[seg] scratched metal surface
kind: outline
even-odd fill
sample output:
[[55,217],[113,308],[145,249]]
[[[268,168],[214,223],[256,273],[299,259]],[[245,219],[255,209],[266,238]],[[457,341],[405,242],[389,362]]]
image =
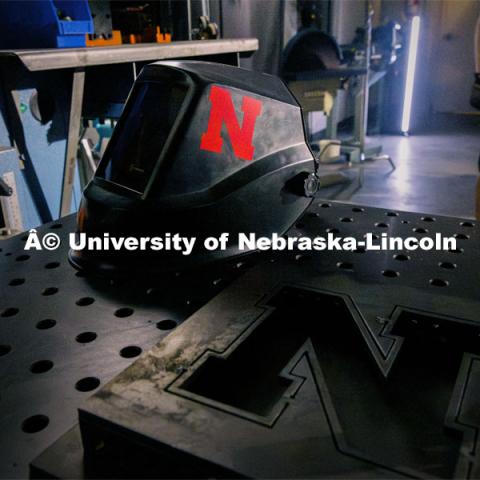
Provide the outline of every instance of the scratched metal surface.
[[[225,267],[221,272],[205,269],[199,276],[147,277],[142,280],[125,280],[92,279],[81,276],[67,261],[67,241],[56,251],[24,251],[25,234],[0,242],[0,478],[24,478],[28,476],[28,465],[31,460],[76,423],[78,405],[96,390],[123,370],[143,351],[148,350],[221,289],[227,282],[241,271],[241,266]],[[67,233],[74,230],[74,216],[38,228],[38,233],[55,232],[65,240]]]
[[[88,470],[82,472],[82,451],[78,430],[69,432],[34,462],[38,470],[59,476],[178,476],[242,475],[256,477],[384,478],[403,477],[476,478],[480,475],[478,453],[480,379],[480,264],[479,226],[470,220],[393,211],[317,200],[288,234],[315,236],[330,231],[359,238],[369,232],[406,236],[432,234],[457,235],[459,248],[453,252],[358,252],[282,253],[260,262],[190,317],[185,323],[89,399],[79,410]],[[67,450],[75,461],[67,465],[60,461]],[[149,444],[152,453],[138,446]],[[165,464],[165,452],[172,461]]]

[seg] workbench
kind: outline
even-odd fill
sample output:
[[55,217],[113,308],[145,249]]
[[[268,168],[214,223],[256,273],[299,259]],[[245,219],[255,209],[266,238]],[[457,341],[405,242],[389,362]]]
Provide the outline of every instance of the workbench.
[[223,39],[203,41],[177,41],[161,44],[148,43],[144,44],[122,45],[107,47],[72,48],[60,49],[40,49],[0,50],[0,58],[9,57],[18,59],[29,72],[72,68],[75,69],[101,65],[105,65],[132,62],[148,62],[169,59],[201,57],[211,55],[233,54],[235,56],[250,54],[258,49],[258,40],[252,38],[240,39]]
[[[474,478],[479,476],[478,442],[480,383],[480,231],[473,220],[387,210],[316,199],[287,235],[316,236],[330,232],[359,239],[369,232],[401,236],[456,235],[457,250],[421,252],[269,252],[249,255],[192,275],[173,274],[162,278],[110,279],[82,276],[68,264],[65,240],[58,251],[24,252],[25,234],[0,243],[1,294],[0,423],[1,478],[26,477],[31,461],[34,475],[64,478],[206,476],[388,478],[411,476]],[[56,232],[63,240],[74,227],[73,216],[42,226],[38,233]]]

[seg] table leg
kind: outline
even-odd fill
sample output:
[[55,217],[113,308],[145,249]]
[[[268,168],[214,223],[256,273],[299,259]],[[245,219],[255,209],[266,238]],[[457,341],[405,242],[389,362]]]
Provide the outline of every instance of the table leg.
[[71,201],[74,181],[78,147],[80,126],[84,90],[85,76],[85,70],[82,68],[78,68],[73,71],[73,76],[71,102],[69,117],[69,122],[65,161],[62,186],[60,209],[60,217],[67,215],[71,213]]

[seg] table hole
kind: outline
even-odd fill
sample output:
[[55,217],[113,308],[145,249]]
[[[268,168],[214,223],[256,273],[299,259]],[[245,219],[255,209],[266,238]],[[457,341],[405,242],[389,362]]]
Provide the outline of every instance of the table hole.
[[48,416],[44,415],[34,415],[25,419],[22,423],[21,428],[23,432],[32,434],[40,431],[44,429],[48,426],[49,422]]

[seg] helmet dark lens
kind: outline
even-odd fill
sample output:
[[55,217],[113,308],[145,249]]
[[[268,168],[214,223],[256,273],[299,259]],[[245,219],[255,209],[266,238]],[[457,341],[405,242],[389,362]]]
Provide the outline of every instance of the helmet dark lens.
[[159,160],[170,132],[188,93],[189,85],[176,76],[166,78],[162,78],[154,82],[142,82],[136,85],[132,92],[128,110],[122,117],[121,123],[117,126],[111,142],[111,148],[106,150],[103,166],[96,175],[112,182],[121,185],[138,192],[143,193]]

